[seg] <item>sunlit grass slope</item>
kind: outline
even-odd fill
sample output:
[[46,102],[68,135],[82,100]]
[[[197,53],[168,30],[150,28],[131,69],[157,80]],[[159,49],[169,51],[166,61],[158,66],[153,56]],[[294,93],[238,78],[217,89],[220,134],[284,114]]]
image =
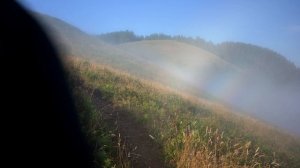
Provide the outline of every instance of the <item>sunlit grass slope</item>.
[[[96,90],[101,93],[101,99],[112,103],[111,108],[120,108],[127,111],[142,125],[149,129],[149,133],[163,148],[165,159],[167,163],[171,167],[300,167],[300,144],[298,139],[281,132],[261,122],[251,118],[234,113],[225,107],[221,105],[174,91],[159,84],[146,80],[142,80],[127,74],[103,65],[96,65],[89,62],[77,59],[67,60],[70,71],[75,74],[76,78],[80,78],[80,85],[90,89]],[[97,124],[97,118],[95,119],[86,120]],[[97,137],[90,134],[91,138],[97,139]],[[99,147],[97,150],[101,151],[104,148]],[[88,94],[84,99],[89,99]],[[97,113],[101,113],[101,108]],[[89,125],[87,121],[84,125]],[[95,144],[95,140],[90,142]]]

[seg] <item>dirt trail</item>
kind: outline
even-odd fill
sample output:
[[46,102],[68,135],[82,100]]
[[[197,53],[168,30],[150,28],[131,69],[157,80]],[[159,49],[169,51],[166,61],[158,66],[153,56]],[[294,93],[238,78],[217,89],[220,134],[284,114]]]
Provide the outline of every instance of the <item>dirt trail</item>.
[[93,101],[97,108],[101,109],[103,113],[103,117],[105,122],[111,127],[117,128],[117,134],[120,133],[122,141],[125,141],[126,147],[127,155],[130,155],[129,159],[131,163],[131,167],[138,168],[161,168],[165,167],[163,153],[162,148],[154,141],[146,128],[142,124],[137,122],[135,118],[131,115],[130,115],[128,111],[119,109],[114,109],[110,103],[103,100],[100,92],[96,90],[92,95]]

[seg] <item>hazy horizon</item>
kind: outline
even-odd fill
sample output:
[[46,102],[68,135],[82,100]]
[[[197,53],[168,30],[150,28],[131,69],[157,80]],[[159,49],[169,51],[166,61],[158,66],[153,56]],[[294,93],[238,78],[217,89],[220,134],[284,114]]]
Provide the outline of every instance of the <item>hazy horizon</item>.
[[298,67],[300,67],[300,58],[299,54],[300,46],[300,11],[300,1],[295,0],[270,2],[265,0],[261,1],[258,0],[243,2],[235,0],[227,1],[221,1],[217,0],[209,1],[160,1],[142,2],[134,0],[122,1],[113,0],[107,1],[79,1],[75,0],[71,1],[67,0],[63,2],[56,0],[47,1],[31,0],[18,1],[35,11],[57,17],[74,25],[87,33],[98,34],[123,30],[130,30],[139,35],[147,35],[153,33],[163,33],[171,35],[182,35],[202,38],[213,43],[220,43],[226,41],[243,42],[269,48],[282,55],[292,62]]
[[[219,98],[233,106],[237,107],[257,117],[286,129],[294,133],[300,135],[298,121],[300,108],[298,103],[300,90],[298,80],[299,76],[293,74],[298,74],[299,66],[295,61],[300,57],[288,57],[277,49],[260,44],[260,42],[267,41],[270,45],[279,42],[286,42],[273,40],[267,36],[253,36],[250,31],[257,31],[260,26],[272,25],[278,28],[278,23],[273,20],[279,18],[269,18],[268,24],[256,25],[255,17],[251,20],[256,26],[245,29],[238,28],[242,22],[232,23],[233,22],[223,23],[225,28],[229,25],[236,29],[236,32],[231,32],[233,36],[226,36],[234,29],[225,29],[219,32],[224,34],[222,35],[214,34],[214,32],[209,32],[210,29],[202,29],[204,34],[216,39],[215,41],[197,34],[202,32],[183,31],[181,25],[175,26],[165,24],[166,20],[162,20],[158,17],[142,16],[138,16],[137,13],[146,14],[150,14],[146,11],[136,10],[134,15],[125,13],[121,16],[124,7],[140,9],[143,5],[137,2],[120,7],[119,3],[110,6],[107,1],[105,10],[112,15],[100,15],[100,22],[93,21],[96,15],[102,12],[101,10],[94,10],[102,3],[90,2],[95,3],[91,6],[76,6],[82,4],[74,2],[76,5],[54,8],[52,12],[38,8],[33,7],[32,10],[56,17],[90,34],[98,34],[123,30],[132,30],[138,35],[147,35],[155,32],[171,35],[181,35],[197,37],[197,36],[216,43],[223,38],[229,38],[223,41],[229,41],[240,42],[270,49],[283,56],[298,67],[297,69],[289,63],[285,63],[281,64],[275,53],[262,49],[261,52],[254,52],[250,55],[246,52],[258,49],[251,47],[245,50],[241,50],[231,53],[230,50],[224,50],[216,55],[221,57],[226,56],[230,65],[233,63],[239,67],[243,67],[241,63],[248,60],[247,64],[252,65],[254,69],[248,71],[244,66],[245,73],[236,72],[232,73],[226,68],[221,71],[216,71],[223,66],[216,66],[209,62],[199,60],[189,59],[185,57],[190,55],[191,50],[177,51],[178,52],[184,54],[178,58],[185,58],[180,62],[185,62],[188,69],[176,64],[171,64],[163,60],[156,62],[153,66],[158,66],[165,72],[169,72],[175,77],[193,85],[200,90],[204,90],[215,97]],[[135,58],[139,59],[141,64],[150,60],[142,58],[145,52],[152,57],[160,55],[164,57],[160,52],[154,52],[145,48]],[[190,24],[195,18],[186,16],[181,18],[173,19],[174,23],[184,23],[191,18]],[[280,85],[269,77],[275,75],[283,83],[287,85]],[[260,29],[266,33],[280,36],[282,35],[268,29]],[[279,46],[285,46],[296,45],[295,49],[289,51],[296,51],[296,56],[298,50],[297,46],[298,43],[288,43]],[[55,3],[48,3],[41,3],[46,4],[45,9],[49,9],[55,6]],[[210,23],[217,15],[207,20],[208,25],[214,24],[217,28],[217,23]],[[98,50],[93,48],[96,52],[92,55],[103,54],[104,50]],[[243,59],[240,61],[235,53],[239,53],[242,51]],[[131,25],[136,22],[127,18],[135,19],[148,22],[137,22],[140,24]],[[279,61],[279,64],[273,62],[272,59],[263,59],[273,55],[273,60]],[[244,35],[257,42],[243,40]],[[152,4],[145,4],[148,10],[157,3]],[[257,65],[251,63],[251,59],[258,59]],[[297,31],[295,31],[296,36],[285,38],[297,40]],[[174,56],[176,48],[172,48],[169,52]],[[135,46],[132,50],[137,53],[139,49]],[[73,17],[73,21],[63,17],[65,16]],[[229,18],[237,21],[237,15]],[[288,81],[281,79],[286,79],[295,84],[290,86]],[[120,19],[120,23],[113,19],[114,17]],[[181,9],[180,5],[173,8],[176,9]],[[78,7],[78,13],[72,11]],[[90,18],[91,25],[86,25]],[[272,70],[266,75],[262,75],[269,70]],[[83,46],[86,41],[80,40]],[[107,52],[108,55],[114,55],[114,53]],[[158,12],[164,16],[167,10],[162,13]],[[222,30],[222,23],[218,28]],[[175,13],[171,11],[168,16]],[[94,33],[93,29],[100,32]],[[74,38],[71,43],[76,43]],[[195,8],[196,6],[192,6],[191,10]],[[153,11],[149,13],[156,15]],[[92,11],[95,15],[90,15]],[[284,25],[284,20],[280,24]],[[120,53],[120,57],[125,53]],[[201,62],[206,63],[201,66]],[[268,67],[273,64],[273,68]],[[135,71],[144,70],[143,68]],[[161,8],[167,7],[162,5]],[[206,11],[211,13],[211,10]],[[237,14],[235,10],[233,13]],[[81,16],[83,18],[76,18]],[[267,18],[270,16],[263,16]],[[143,31],[136,31],[138,29]],[[104,29],[101,25],[104,25]],[[251,58],[249,62],[248,58]],[[112,9],[116,10],[110,11]]]
[[[299,129],[299,111],[300,107],[298,101],[300,97],[299,79],[300,71],[282,57],[275,53],[267,49],[247,44],[237,43],[226,43],[212,47],[207,43],[199,43],[200,47],[197,47],[198,44],[190,44],[191,39],[187,38],[183,39],[164,40],[164,39],[173,39],[162,35],[159,41],[159,36],[152,36],[158,40],[143,41],[135,41],[143,39],[135,36],[130,32],[123,32],[108,34],[104,36],[95,36],[86,34],[65,22],[45,15],[41,16],[36,15],[46,26],[53,30],[52,34],[61,47],[65,46],[70,51],[64,50],[65,55],[73,55],[88,58],[106,64],[144,79],[156,80],[172,87],[182,89],[191,87],[195,89],[192,94],[196,93],[200,97],[206,95],[212,99],[217,98],[217,101],[221,101],[233,107],[237,107],[239,112],[251,114],[250,115],[281,127],[290,132],[300,135]],[[134,42],[128,44],[128,40]]]

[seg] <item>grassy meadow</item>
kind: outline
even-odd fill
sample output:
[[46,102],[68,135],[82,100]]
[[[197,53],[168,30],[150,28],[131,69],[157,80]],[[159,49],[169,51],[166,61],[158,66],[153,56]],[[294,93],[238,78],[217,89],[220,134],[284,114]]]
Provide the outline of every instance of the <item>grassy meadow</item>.
[[82,59],[70,58],[65,62],[69,72],[70,83],[72,87],[83,128],[90,143],[94,150],[95,162],[95,167],[131,167],[130,148],[126,142],[122,141],[124,136],[119,133],[114,123],[110,123],[105,120],[103,115],[105,111],[113,111],[120,108],[126,115],[130,115],[141,127],[146,128],[147,133],[162,149],[162,155],[166,167],[184,167],[188,168],[205,167],[300,167],[300,144],[298,139],[258,120],[250,117],[237,114],[227,107],[212,101],[194,97],[189,95],[172,89],[155,82],[147,80],[143,80],[105,65],[95,64]]

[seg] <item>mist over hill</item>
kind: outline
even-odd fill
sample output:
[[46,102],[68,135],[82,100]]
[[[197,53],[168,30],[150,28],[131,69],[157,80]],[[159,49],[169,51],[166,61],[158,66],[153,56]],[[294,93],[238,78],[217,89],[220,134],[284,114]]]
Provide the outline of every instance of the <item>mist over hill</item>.
[[154,34],[147,36],[136,36],[134,32],[128,31],[113,32],[99,35],[90,35],[63,21],[46,15],[34,14],[41,20],[52,35],[58,46],[62,51],[63,55],[78,56],[91,59],[97,62],[115,67],[140,77],[158,81],[171,87],[187,90],[193,88],[192,93],[200,96],[209,95],[251,115],[274,124],[281,128],[300,135],[299,125],[300,121],[300,69],[281,55],[271,50],[250,44],[235,42],[226,42],[219,44],[215,44],[206,41],[200,38],[194,38],[182,36],[171,36],[163,34]]

